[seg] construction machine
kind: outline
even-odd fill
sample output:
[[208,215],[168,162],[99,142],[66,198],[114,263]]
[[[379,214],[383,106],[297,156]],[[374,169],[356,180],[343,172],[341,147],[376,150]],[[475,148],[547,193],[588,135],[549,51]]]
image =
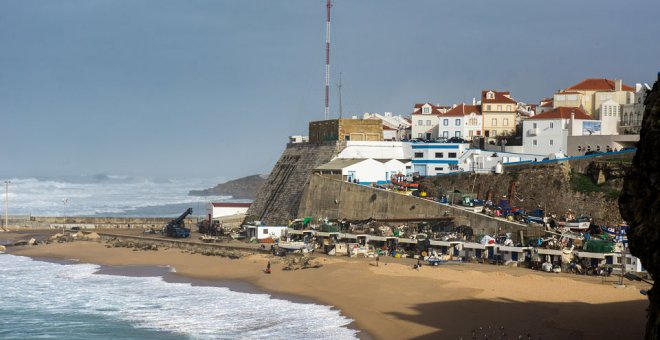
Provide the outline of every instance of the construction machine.
[[162,229],[162,233],[170,237],[181,238],[186,238],[190,236],[190,229],[185,228],[184,220],[188,215],[192,214],[192,208],[188,208],[184,213],[175,219],[171,221]]

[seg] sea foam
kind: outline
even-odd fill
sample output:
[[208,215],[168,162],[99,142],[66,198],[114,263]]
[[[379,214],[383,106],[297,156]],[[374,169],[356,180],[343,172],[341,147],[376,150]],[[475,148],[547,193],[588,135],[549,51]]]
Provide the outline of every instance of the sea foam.
[[[224,287],[196,286],[186,283],[168,283],[160,277],[137,277],[96,274],[100,266],[88,264],[60,264],[33,260],[29,258],[10,255],[0,255],[0,315],[13,315],[11,326],[6,319],[0,322],[5,330],[0,332],[0,337],[7,338],[36,337],[57,337],[62,334],[53,334],[66,329],[69,338],[111,338],[118,335],[111,333],[114,325],[118,329],[127,324],[134,330],[150,330],[162,332],[171,336],[200,339],[255,339],[259,338],[280,339],[300,338],[329,339],[355,339],[357,331],[345,327],[352,322],[330,306],[300,303],[274,298],[266,294],[255,294],[232,291]],[[30,328],[35,323],[49,323],[50,327]],[[124,329],[122,334],[129,338],[131,333]],[[137,338],[152,336],[141,333]],[[15,315],[32,316],[19,318]]]

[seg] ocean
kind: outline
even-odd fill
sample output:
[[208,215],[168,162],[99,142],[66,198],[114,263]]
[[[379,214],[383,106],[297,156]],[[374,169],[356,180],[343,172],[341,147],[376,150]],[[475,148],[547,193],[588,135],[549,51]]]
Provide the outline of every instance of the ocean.
[[194,285],[187,283],[165,281],[162,276],[127,276],[104,274],[101,266],[89,264],[66,264],[42,261],[6,254],[0,254],[0,339],[30,339],[39,338],[62,339],[357,339],[357,330],[346,327],[352,322],[330,306],[276,299],[266,294],[236,292],[224,287]]
[[[193,208],[193,216],[204,216],[207,203],[211,201],[218,202],[225,201],[248,202],[250,200],[236,200],[229,196],[189,196],[188,191],[210,188],[225,180],[220,178],[189,179],[169,178],[142,178],[127,176],[101,175],[75,176],[32,178],[12,178],[9,187],[9,215],[36,216],[85,216],[108,217],[171,217],[181,215],[188,207]],[[4,185],[0,191],[2,215],[4,215],[5,205],[5,190]]]

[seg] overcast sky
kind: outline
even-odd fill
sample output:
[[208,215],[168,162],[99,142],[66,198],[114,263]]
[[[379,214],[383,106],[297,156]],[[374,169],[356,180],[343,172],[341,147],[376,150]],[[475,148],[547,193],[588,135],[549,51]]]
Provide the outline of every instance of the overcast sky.
[[[323,119],[324,79],[325,3],[319,0],[255,1],[86,0],[72,1],[0,0],[0,178],[92,174],[192,177],[232,177],[269,172],[283,150],[289,135],[306,134],[308,121]],[[417,101],[444,104],[469,102],[484,89],[509,90],[517,100],[534,102],[587,77],[623,78],[624,83],[653,82],[660,67],[660,0],[613,1],[433,0],[336,0],[332,9],[332,115],[338,114],[337,87],[339,71],[343,76],[342,100],[345,115],[387,111],[408,115]]]

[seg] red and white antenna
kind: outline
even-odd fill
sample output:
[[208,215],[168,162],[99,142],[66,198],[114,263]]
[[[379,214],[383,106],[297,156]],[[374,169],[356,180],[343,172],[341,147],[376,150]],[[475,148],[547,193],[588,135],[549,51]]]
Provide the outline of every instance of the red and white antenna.
[[326,3],[327,10],[326,33],[326,56],[325,79],[325,107],[324,116],[325,120],[328,120],[330,115],[329,110],[329,94],[330,72],[330,13],[332,5],[331,0],[327,0],[327,5]]

